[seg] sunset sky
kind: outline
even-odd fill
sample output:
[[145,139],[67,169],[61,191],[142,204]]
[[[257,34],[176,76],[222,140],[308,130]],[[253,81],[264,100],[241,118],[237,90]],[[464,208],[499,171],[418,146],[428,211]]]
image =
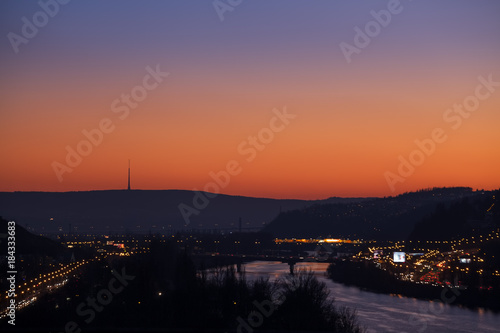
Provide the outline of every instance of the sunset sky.
[[[343,42],[355,46],[355,26],[364,31],[367,23],[375,20],[371,12],[387,11],[389,1],[266,0],[260,1],[245,0],[220,16],[211,0],[143,1],[72,1],[59,7],[53,17],[35,14],[42,10],[37,1],[0,1],[0,191],[70,191],[126,188],[128,159],[132,161],[132,189],[201,189],[212,180],[209,174],[225,170],[228,161],[237,160],[241,169],[220,192],[228,194],[263,197],[313,199],[335,196],[385,196],[435,186],[468,186],[481,189],[500,188],[500,84],[480,87],[480,77],[500,83],[500,2],[495,0],[401,1],[387,25],[374,34],[368,45],[353,53],[349,64],[339,45]],[[441,128],[446,136],[414,171],[391,189],[385,177],[386,171],[398,175],[399,155],[407,159],[418,148],[414,140],[431,139],[434,128]],[[75,149],[85,137],[82,131],[96,129],[104,118],[114,126],[79,164],[57,178],[53,162],[66,166],[67,146]],[[170,74],[157,83],[152,77],[147,84],[158,85],[124,117],[111,106],[117,98],[122,108],[121,96],[141,89],[145,75],[157,68]],[[456,118],[458,114],[446,113],[455,104],[473,101],[478,88],[483,98],[468,118]],[[31,23],[35,17],[43,23],[35,35],[14,47],[11,32],[23,38],[23,16]],[[268,141],[250,162],[238,147],[251,148],[248,137],[261,133]],[[295,116],[269,139],[270,121],[283,110]]]

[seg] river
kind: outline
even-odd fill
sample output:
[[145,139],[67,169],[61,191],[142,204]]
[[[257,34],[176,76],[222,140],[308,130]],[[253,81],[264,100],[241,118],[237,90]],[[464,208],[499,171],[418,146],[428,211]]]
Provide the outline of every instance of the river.
[[[443,333],[472,332],[476,333],[491,332],[500,332],[500,315],[482,309],[475,311],[439,302],[421,300],[399,296],[394,296],[363,291],[355,287],[349,287],[330,280],[325,276],[328,263],[301,262],[296,265],[296,269],[311,269],[319,279],[326,284],[335,300],[335,304],[339,306],[345,306],[356,309],[359,321],[367,329],[367,333],[406,332],[436,332]],[[278,262],[255,261],[244,265],[247,279],[251,280],[261,277],[269,277],[271,281],[290,272],[288,265]]]

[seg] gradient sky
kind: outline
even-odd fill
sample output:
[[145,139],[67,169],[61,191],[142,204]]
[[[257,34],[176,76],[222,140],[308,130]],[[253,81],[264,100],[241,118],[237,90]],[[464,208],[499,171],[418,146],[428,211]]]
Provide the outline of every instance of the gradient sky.
[[[242,171],[220,192],[248,196],[313,199],[334,196],[385,196],[435,186],[468,186],[487,189],[500,188],[500,86],[455,130],[442,118],[446,110],[473,94],[481,76],[500,81],[500,2],[495,0],[401,1],[402,10],[348,64],[339,46],[342,41],[353,45],[356,26],[363,28],[373,18],[369,11],[386,9],[389,1],[364,1],[288,0],[244,1],[220,19],[211,1],[117,1],[74,0],[59,7],[59,12],[15,53],[7,35],[11,32],[21,35],[24,15],[29,21],[41,9],[37,1],[0,1],[0,191],[63,191],[126,188],[127,160],[132,159],[132,187],[138,189],[202,189],[211,179],[208,173],[223,170],[229,160],[239,161]],[[66,145],[75,148],[84,137],[81,131],[96,128],[103,117],[111,119],[115,127],[91,153],[60,182],[51,166],[55,160],[65,165]],[[416,148],[414,141],[429,138],[433,128],[441,127],[449,137],[404,181],[391,190],[384,176],[386,170],[397,174],[399,154],[407,158]],[[112,102],[142,82],[147,66],[157,66],[171,74],[122,120],[111,109]],[[269,125],[274,109],[285,108],[296,117],[250,162],[236,149],[240,144]]]

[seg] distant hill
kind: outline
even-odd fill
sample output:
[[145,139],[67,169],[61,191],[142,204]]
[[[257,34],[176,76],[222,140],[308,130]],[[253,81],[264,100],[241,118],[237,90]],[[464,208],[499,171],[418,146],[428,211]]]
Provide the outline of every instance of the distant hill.
[[277,237],[299,238],[320,237],[334,237],[380,239],[406,239],[412,231],[416,223],[432,213],[438,203],[460,200],[478,193],[469,188],[461,187],[459,188],[436,188],[407,193],[394,197],[379,198],[355,203],[340,203],[320,204],[296,210],[281,213],[278,217],[265,227],[263,231],[271,233]]
[[[16,255],[26,255],[31,254],[40,255],[57,256],[65,252],[66,250],[62,245],[45,237],[32,234],[20,225],[15,225],[15,245]],[[7,231],[8,221],[0,217],[0,234],[6,235]],[[0,255],[7,255],[7,238],[2,237],[0,241],[2,245],[0,248]]]
[[217,229],[238,228],[240,216],[243,228],[261,228],[275,218],[280,212],[296,209],[301,209],[314,204],[341,202],[346,203],[364,200],[353,198],[332,198],[317,201],[297,200],[284,200],[246,197],[240,196],[218,195],[210,200],[207,207],[192,215],[187,226],[179,210],[179,204],[183,203],[193,208],[193,198],[196,192],[180,190],[106,190],[104,191],[56,192],[0,192],[0,214],[6,218],[16,220],[18,224],[29,225],[29,229],[42,233],[67,232],[71,226],[72,231],[85,232],[124,232],[143,233],[185,229]]
[[500,191],[496,191],[484,193],[479,193],[461,200],[454,201],[448,204],[442,203],[438,204],[432,213],[417,223],[410,235],[409,239],[414,240],[440,240],[461,238],[463,237],[468,238],[476,232],[481,233],[481,231],[490,231],[496,228],[500,227]]

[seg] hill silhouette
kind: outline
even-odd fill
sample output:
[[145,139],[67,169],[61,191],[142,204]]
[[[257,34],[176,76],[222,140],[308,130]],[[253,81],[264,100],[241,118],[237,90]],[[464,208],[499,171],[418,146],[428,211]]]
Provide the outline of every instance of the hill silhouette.
[[[431,214],[417,223],[410,235],[409,239],[414,240],[440,240],[458,238],[464,237],[467,238],[474,234],[474,232],[489,231],[500,226],[500,191],[497,190],[492,192],[482,193],[446,204],[447,203],[439,203]],[[428,232],[432,229],[432,233]]]
[[[20,225],[16,224],[15,231],[16,255],[31,255],[29,254],[40,255],[57,256],[67,251],[61,244],[48,238],[33,234]],[[0,234],[7,234],[8,221],[1,217],[0,218]],[[7,245],[1,247],[0,251],[0,255],[7,255]],[[7,242],[7,238],[1,238],[0,242]]]
[[190,216],[189,224],[185,221],[178,207],[181,203],[193,207],[195,192],[182,190],[106,190],[102,191],[58,192],[0,192],[0,214],[7,218],[16,220],[19,224],[26,225],[40,233],[68,232],[69,228],[75,232],[129,232],[133,233],[164,232],[182,229],[237,229],[239,225],[239,218],[242,217],[242,227],[254,230],[261,228],[277,216],[280,211],[299,209],[318,203],[335,202],[350,202],[362,200],[349,198],[332,198],[317,201],[272,199],[225,195],[220,194],[210,199],[207,207]]
[[354,203],[346,203],[320,204],[305,208],[282,213],[262,230],[268,232],[277,237],[299,238],[318,237],[333,237],[379,239],[406,239],[412,231],[416,223],[432,213],[439,202],[449,202],[472,196],[475,192],[470,188],[459,187],[455,188],[436,188],[407,193],[393,197],[380,198]]

